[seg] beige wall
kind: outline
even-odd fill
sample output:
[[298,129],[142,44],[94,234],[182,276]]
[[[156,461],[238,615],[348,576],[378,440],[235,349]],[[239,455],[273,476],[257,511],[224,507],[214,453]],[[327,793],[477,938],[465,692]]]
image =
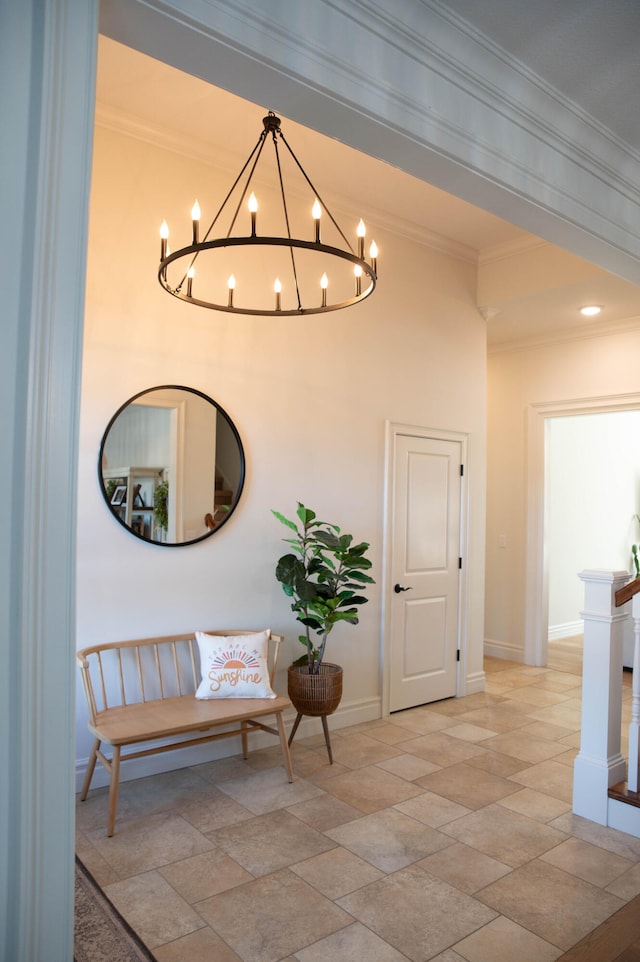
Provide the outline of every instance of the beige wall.
[[[376,584],[357,628],[338,628],[329,643],[329,656],[345,666],[344,712],[380,711],[385,420],[469,434],[469,582],[464,614],[468,628],[467,675],[482,673],[485,462],[485,324],[474,307],[475,267],[377,228],[380,280],[375,297],[346,311],[297,319],[232,316],[185,305],[164,294],[156,280],[159,223],[166,215],[177,247],[180,221],[187,242],[192,199],[211,208],[231,179],[204,165],[99,126],[96,131],[91,211],[81,419],[78,522],[78,647],[100,640],[219,626],[269,626],[288,637],[283,664],[295,650],[296,625],[273,573],[284,530],[270,514],[271,507],[291,515],[298,499],[315,508],[320,516],[371,542]],[[170,549],[147,545],[128,535],[109,514],[99,495],[95,462],[102,431],[116,408],[135,392],[164,383],[184,384],[207,393],[223,406],[237,426],[247,454],[247,481],[238,510],[217,536],[188,548]],[[83,703],[79,700],[78,765],[88,752]],[[356,224],[361,212],[334,210],[340,221]]]
[[[485,637],[486,649],[490,653],[523,660],[525,656],[525,636],[527,628],[527,593],[532,594],[536,587],[531,577],[527,578],[527,529],[531,505],[539,505],[543,475],[535,480],[529,458],[528,419],[533,406],[538,410],[566,408],[568,414],[576,401],[575,407],[606,408],[628,403],[627,396],[640,393],[640,380],[637,361],[640,349],[640,330],[628,330],[601,336],[496,354],[488,359],[488,390],[486,607]],[[506,540],[506,548],[498,545],[502,534]]]

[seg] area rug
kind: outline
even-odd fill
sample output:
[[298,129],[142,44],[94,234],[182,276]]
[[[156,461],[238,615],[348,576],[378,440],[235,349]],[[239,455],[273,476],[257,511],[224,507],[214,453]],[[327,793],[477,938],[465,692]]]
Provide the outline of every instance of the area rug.
[[74,953],[74,962],[156,962],[155,958],[144,945],[97,884],[88,870],[76,856],[75,873]]

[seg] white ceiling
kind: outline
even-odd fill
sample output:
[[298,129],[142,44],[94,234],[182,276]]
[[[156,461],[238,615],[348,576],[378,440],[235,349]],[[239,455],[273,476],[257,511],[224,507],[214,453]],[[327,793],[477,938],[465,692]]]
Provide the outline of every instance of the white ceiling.
[[[283,130],[309,174],[318,181],[320,171],[331,170],[330,186],[321,185],[327,201],[367,211],[367,218],[481,264],[502,263],[506,272],[512,270],[511,256],[521,260],[544,243],[517,227],[401,171],[283,118]],[[233,169],[243,162],[258,138],[264,113],[278,105],[255,105],[101,36],[98,61],[97,116],[161,143],[186,145],[189,153]],[[598,116],[609,117],[617,135],[640,141],[640,122],[631,125],[629,118],[640,121],[640,106],[622,110],[617,101],[629,78],[626,68],[609,68],[605,79],[600,71],[593,78],[592,17],[598,7],[611,12],[611,30],[602,41],[602,52],[618,42],[630,46],[631,26],[640,37],[640,0],[562,0],[515,1],[522,13],[519,31],[513,17],[500,16],[502,7],[514,5],[514,0],[448,0],[449,5],[496,41],[512,45],[514,51],[533,70],[546,70],[561,92],[582,100]],[[487,321],[489,345],[495,349],[523,341],[576,336],[589,329],[633,323],[630,319],[640,316],[640,288],[586,264],[584,270],[570,270],[565,282],[541,280],[518,294],[500,295],[500,285],[493,285],[491,302],[480,303]],[[579,305],[596,302],[605,308],[597,321],[585,322],[578,313]],[[537,29],[545,11],[558,20],[558,30]],[[560,55],[570,41],[574,72]],[[592,55],[589,62],[583,62],[576,47]],[[561,261],[565,253],[546,245]]]

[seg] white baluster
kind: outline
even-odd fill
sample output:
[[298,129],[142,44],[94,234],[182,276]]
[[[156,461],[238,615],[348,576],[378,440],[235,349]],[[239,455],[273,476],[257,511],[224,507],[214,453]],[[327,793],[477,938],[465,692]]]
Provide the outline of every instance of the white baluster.
[[634,644],[632,694],[632,716],[629,728],[629,750],[627,782],[629,791],[638,792],[639,739],[640,725],[640,593],[632,598],[632,612],[634,627]]

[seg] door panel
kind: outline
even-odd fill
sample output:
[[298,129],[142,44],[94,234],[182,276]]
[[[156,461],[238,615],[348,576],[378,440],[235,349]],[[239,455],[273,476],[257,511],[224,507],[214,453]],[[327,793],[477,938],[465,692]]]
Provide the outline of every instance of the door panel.
[[394,711],[452,696],[457,688],[458,609],[460,535],[461,443],[454,441],[401,435],[396,438],[396,457],[394,467],[394,497],[392,527],[392,584],[406,590],[391,593],[391,623],[390,710]]

